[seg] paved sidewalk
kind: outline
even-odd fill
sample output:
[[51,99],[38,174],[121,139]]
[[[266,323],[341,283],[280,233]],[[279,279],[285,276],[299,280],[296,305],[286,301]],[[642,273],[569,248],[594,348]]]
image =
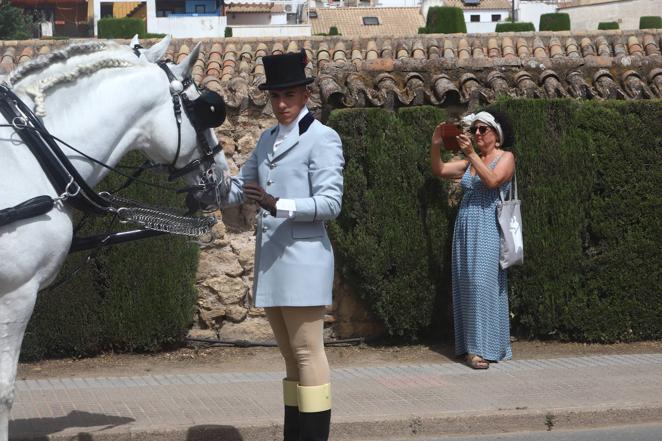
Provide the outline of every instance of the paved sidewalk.
[[[400,365],[342,368],[332,370],[333,403],[332,441],[351,441],[469,433],[493,433],[518,430],[539,430],[662,421],[662,353],[650,354],[594,356],[532,360],[518,360],[493,364],[488,371],[475,371],[458,363]],[[204,374],[90,378],[69,378],[17,381],[17,396],[10,425],[10,439],[92,440],[280,441],[282,412],[280,372],[242,373],[210,373]]]

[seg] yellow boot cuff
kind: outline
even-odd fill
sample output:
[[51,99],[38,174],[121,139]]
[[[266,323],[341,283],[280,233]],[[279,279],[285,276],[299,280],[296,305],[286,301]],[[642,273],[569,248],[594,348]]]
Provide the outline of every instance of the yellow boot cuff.
[[283,397],[284,405],[287,406],[298,407],[298,403],[297,390],[298,382],[285,379],[283,379]]
[[313,413],[325,411],[331,409],[331,394],[330,383],[318,386],[298,386],[298,400],[300,412],[309,413]]

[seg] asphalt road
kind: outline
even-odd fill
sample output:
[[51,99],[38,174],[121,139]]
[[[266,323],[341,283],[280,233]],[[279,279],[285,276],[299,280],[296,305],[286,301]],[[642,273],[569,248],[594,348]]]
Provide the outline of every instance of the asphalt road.
[[[416,441],[662,441],[662,424],[611,427],[607,428],[584,430],[574,430],[566,431],[556,430],[541,432],[523,432],[512,434],[486,435],[479,436],[441,437],[418,439]],[[411,441],[411,439],[393,440],[394,441]]]

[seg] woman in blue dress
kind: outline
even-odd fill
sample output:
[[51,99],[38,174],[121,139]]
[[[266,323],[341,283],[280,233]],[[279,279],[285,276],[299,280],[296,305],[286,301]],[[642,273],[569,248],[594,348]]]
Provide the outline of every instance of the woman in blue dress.
[[[455,138],[465,158],[446,162],[441,159],[440,149],[444,143],[442,136],[443,130],[439,124],[432,137],[431,154],[432,171],[437,176],[449,179],[460,179],[463,195],[454,228],[452,255],[452,281],[455,345],[456,355],[465,357],[466,363],[474,369],[488,369],[489,363],[512,358],[510,341],[507,273],[499,267],[500,243],[496,206],[500,199],[499,192],[507,193],[515,168],[515,156],[504,148],[512,146],[514,137],[511,125],[506,115],[495,111],[467,115],[463,120],[463,126],[470,128],[468,133],[462,133]],[[471,137],[475,142],[475,150]]]

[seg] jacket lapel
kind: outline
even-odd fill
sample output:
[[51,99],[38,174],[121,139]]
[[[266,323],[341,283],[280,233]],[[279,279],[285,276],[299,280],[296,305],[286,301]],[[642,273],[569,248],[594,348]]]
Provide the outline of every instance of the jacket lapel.
[[298,123],[298,136],[293,136],[288,139],[285,139],[281,145],[278,148],[277,152],[274,155],[273,150],[273,143],[275,140],[276,135],[274,135],[274,141],[272,141],[272,147],[271,152],[269,156],[269,161],[274,161],[299,143],[299,139],[308,129],[315,119],[309,111]]
[[273,161],[274,157],[273,147],[276,139],[277,137],[278,130],[278,126],[277,126],[272,129],[271,130],[269,135],[264,141],[267,154],[266,153],[267,158],[270,162]]
[[276,152],[274,154],[272,149],[270,160],[274,161],[277,159],[289,150],[299,143],[299,136],[292,136],[288,138],[290,139],[285,139],[279,146]]

